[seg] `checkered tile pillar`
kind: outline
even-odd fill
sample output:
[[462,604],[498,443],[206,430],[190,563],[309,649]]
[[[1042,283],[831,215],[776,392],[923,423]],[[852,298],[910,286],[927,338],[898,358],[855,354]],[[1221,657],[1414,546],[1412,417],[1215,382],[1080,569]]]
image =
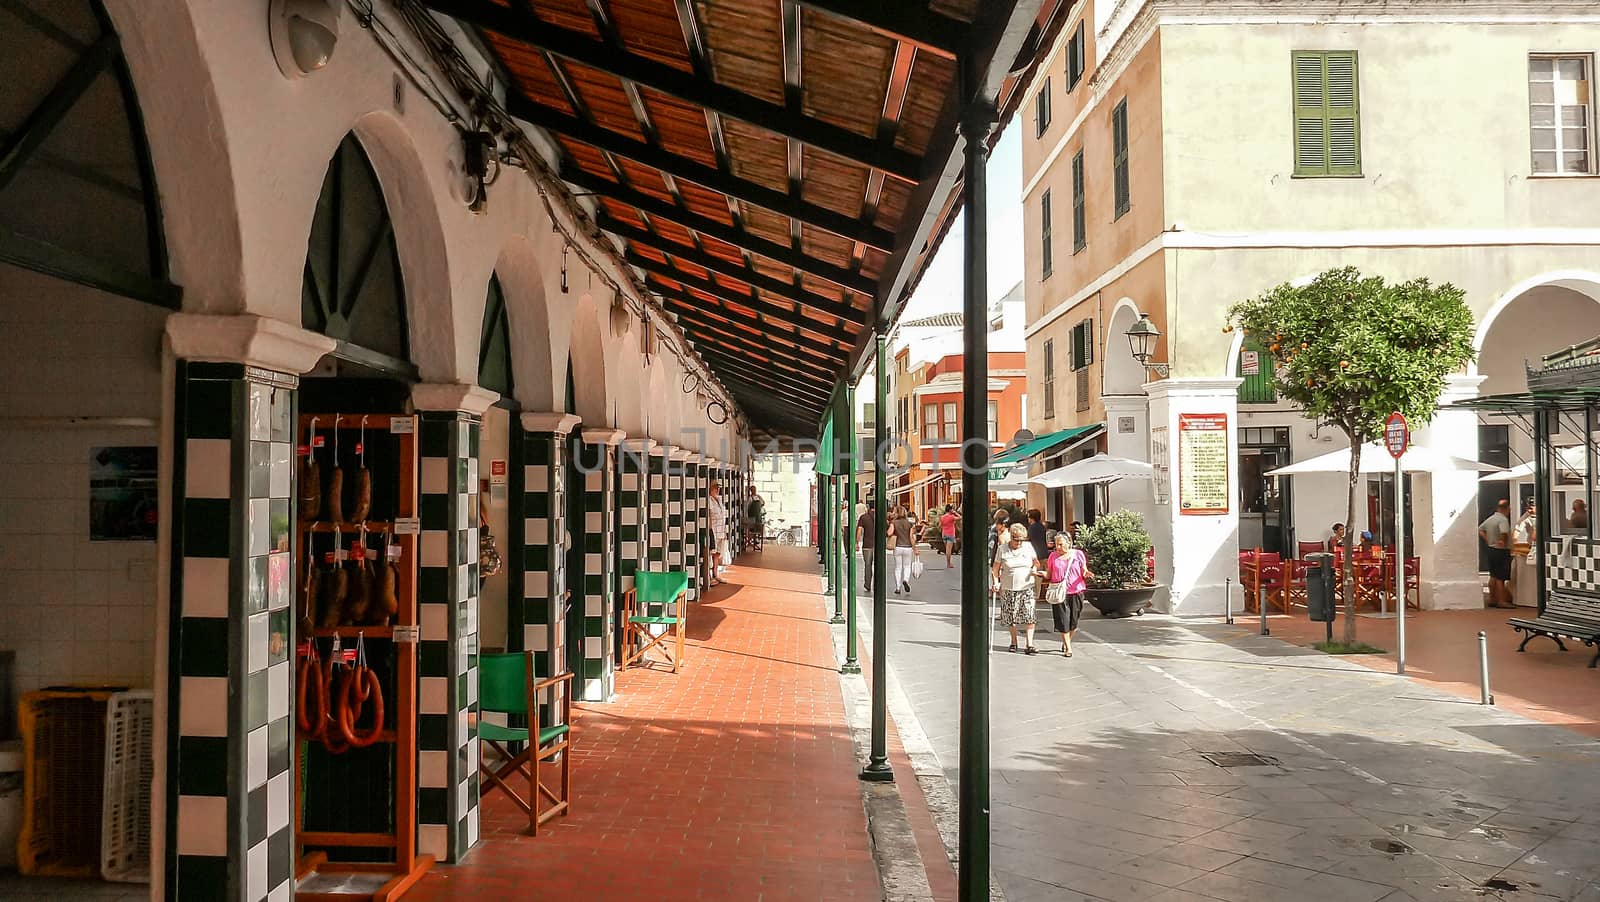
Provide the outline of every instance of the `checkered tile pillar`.
[[[524,546],[522,555],[524,591],[523,616],[519,639],[517,625],[508,623],[508,641],[521,644],[513,650],[533,650],[536,675],[542,679],[567,669],[567,613],[569,606],[566,564],[570,538],[566,515],[567,434],[580,423],[575,415],[561,413],[525,413],[520,416],[524,435]],[[548,711],[541,709],[541,723],[548,723]],[[551,701],[547,695],[540,702],[546,705]]]
[[667,472],[669,449],[665,447],[651,448],[648,458],[647,512],[647,542],[646,561],[648,569],[663,570],[667,567]]
[[625,434],[615,430],[596,429],[583,431],[578,467],[583,474],[582,574],[572,574],[572,580],[581,590],[581,600],[574,610],[581,610],[583,653],[583,669],[577,687],[580,698],[589,701],[608,701],[613,695],[615,658],[615,571],[617,563],[614,550],[618,544],[616,485],[616,448]]
[[688,455],[682,449],[675,449],[669,454],[666,463],[667,515],[666,522],[668,550],[666,563],[669,570],[682,571],[685,565],[685,518],[684,514],[685,466],[684,461]]
[[707,588],[712,557],[707,553],[711,540],[709,505],[709,485],[711,481],[711,469],[704,461],[696,463],[697,477],[697,512],[699,531],[699,546],[701,550],[697,575],[702,592]]
[[442,862],[458,862],[479,839],[479,784],[477,769],[478,547],[477,490],[481,408],[475,413],[458,410],[422,411],[418,430],[420,519],[418,597],[421,634],[418,659],[418,849]]
[[[617,610],[620,614],[622,596],[632,588],[636,571],[645,564],[647,556],[647,475],[650,450],[655,446],[650,439],[626,439],[616,449],[615,521],[617,530],[615,577],[616,583]],[[620,628],[616,628],[616,635],[620,637]]]
[[684,478],[684,568],[690,577],[687,592],[687,600],[693,602],[698,600],[700,591],[699,560],[702,555],[699,528],[701,520],[698,503],[700,478],[697,462],[691,458],[683,464]]
[[293,853],[291,748],[293,535],[295,377],[239,364],[177,361],[176,366],[172,599],[168,693],[167,825],[166,899],[288,900],[293,893]]

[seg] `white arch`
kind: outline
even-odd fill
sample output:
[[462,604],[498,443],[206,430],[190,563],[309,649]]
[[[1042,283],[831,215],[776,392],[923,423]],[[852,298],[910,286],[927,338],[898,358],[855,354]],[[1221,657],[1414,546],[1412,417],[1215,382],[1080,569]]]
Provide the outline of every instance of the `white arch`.
[[[1102,393],[1108,395],[1125,395],[1142,393],[1146,377],[1145,371],[1133,357],[1131,348],[1125,338],[1126,330],[1139,320],[1140,310],[1132,299],[1124,297],[1117,301],[1103,325],[1105,331],[1101,354],[1102,362]],[[1117,342],[1117,337],[1123,337],[1123,341]]]
[[[1499,316],[1507,307],[1523,295],[1536,288],[1549,286],[1565,288],[1587,296],[1600,303],[1600,274],[1581,270],[1558,270],[1535,276],[1518,283],[1498,298],[1481,319],[1473,340],[1474,354],[1481,354],[1492,327]],[[1479,375],[1477,357],[1468,364],[1468,376]]]

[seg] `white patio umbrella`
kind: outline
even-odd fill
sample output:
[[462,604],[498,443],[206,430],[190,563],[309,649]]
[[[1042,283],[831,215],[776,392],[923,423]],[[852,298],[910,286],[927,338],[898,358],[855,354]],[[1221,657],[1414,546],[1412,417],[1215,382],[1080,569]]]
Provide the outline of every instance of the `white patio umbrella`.
[[1509,469],[1487,474],[1479,478],[1479,482],[1515,481],[1529,478],[1534,476],[1535,464],[1530,461]]
[[[1424,446],[1414,446],[1407,450],[1401,460],[1402,470],[1409,473],[1447,471],[1498,472],[1500,467],[1449,455]],[[1322,473],[1348,473],[1351,449],[1345,448],[1269,471],[1264,475],[1277,476]],[[1383,446],[1373,443],[1362,446],[1359,472],[1366,474],[1393,474],[1395,465],[1394,460]]]
[[[1493,481],[1514,481],[1532,478],[1536,468],[1535,461],[1529,461],[1506,470],[1480,477],[1480,482]],[[1557,450],[1563,469],[1580,473],[1586,465],[1584,460],[1588,448],[1580,445],[1561,448]]]
[[1038,476],[1030,478],[1028,482],[1050,488],[1092,484],[1107,485],[1122,479],[1153,479],[1153,467],[1148,463],[1122,458],[1112,457],[1102,453],[1047,472]]

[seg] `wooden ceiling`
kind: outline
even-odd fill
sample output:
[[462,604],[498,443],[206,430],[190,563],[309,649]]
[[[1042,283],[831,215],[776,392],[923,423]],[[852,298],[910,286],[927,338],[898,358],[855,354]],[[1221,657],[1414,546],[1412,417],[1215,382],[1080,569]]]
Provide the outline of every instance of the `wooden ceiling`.
[[813,437],[832,390],[864,358],[874,321],[891,322],[956,211],[958,59],[967,61],[974,94],[996,103],[1004,122],[1040,55],[1061,25],[1072,0],[993,0],[421,0],[426,6],[475,29],[510,79],[506,108],[513,116],[548,133],[560,148],[559,174],[582,195],[593,195],[596,224],[617,238],[621,249],[761,435]]

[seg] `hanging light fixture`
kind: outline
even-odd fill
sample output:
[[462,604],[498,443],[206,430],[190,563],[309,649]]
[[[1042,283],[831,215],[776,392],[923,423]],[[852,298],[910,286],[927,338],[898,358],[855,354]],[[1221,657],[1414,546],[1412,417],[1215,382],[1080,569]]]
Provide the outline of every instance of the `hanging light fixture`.
[[342,0],[273,0],[269,4],[269,39],[276,63],[282,74],[291,79],[302,78],[326,67],[337,44]]
[[564,243],[561,256],[560,277],[560,289],[562,294],[567,294],[569,290],[567,261],[570,244]]
[[614,337],[620,338],[628,334],[631,328],[632,319],[620,292],[614,294],[609,313],[610,326]]
[[1132,355],[1140,365],[1162,377],[1169,376],[1169,365],[1165,363],[1151,363],[1155,348],[1162,334],[1150,320],[1148,314],[1141,313],[1137,322],[1124,333],[1128,338]]

